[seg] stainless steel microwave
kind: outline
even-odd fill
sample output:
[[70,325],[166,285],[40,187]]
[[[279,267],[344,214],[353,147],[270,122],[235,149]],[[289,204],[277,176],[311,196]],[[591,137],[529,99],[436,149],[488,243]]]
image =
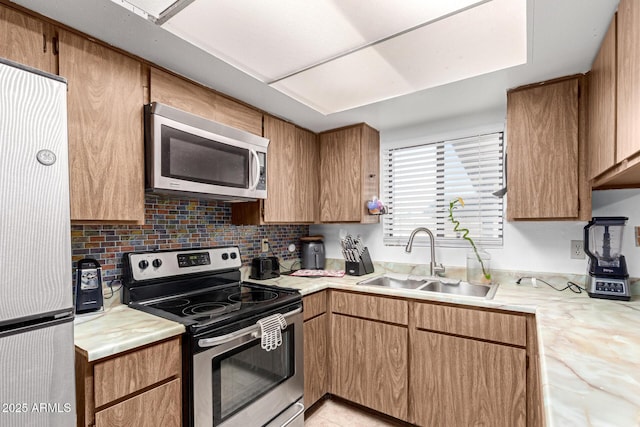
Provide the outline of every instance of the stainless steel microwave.
[[146,192],[233,201],[243,201],[267,198],[267,181],[266,170],[268,139],[237,129],[158,103],[145,104],[145,144]]

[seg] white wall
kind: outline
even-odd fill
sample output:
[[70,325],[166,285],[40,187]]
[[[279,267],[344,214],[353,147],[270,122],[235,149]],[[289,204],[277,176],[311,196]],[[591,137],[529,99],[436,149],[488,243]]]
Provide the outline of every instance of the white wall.
[[[579,274],[585,273],[587,261],[570,259],[570,240],[582,240],[585,222],[562,221],[526,222],[504,222],[504,244],[502,248],[486,250],[492,255],[491,265],[494,269]],[[342,258],[339,242],[340,231],[362,236],[374,260],[381,261],[417,264],[429,262],[429,248],[415,247],[411,253],[404,253],[404,247],[394,247],[384,246],[382,239],[382,223],[373,225],[334,224],[330,225],[315,225],[310,227],[310,234],[321,234],[325,236],[327,258]],[[634,227],[640,225],[640,189],[630,190],[593,191],[593,216],[629,216],[623,240],[623,253],[626,257],[630,275],[636,278],[640,277],[640,248],[635,246]],[[381,133],[381,149],[401,140],[433,135],[456,135],[461,128],[463,133],[476,130],[497,123],[504,123],[504,110],[498,110],[478,115],[450,120],[436,124],[428,124]],[[466,249],[436,247],[436,257],[438,262],[448,266],[465,266]]]

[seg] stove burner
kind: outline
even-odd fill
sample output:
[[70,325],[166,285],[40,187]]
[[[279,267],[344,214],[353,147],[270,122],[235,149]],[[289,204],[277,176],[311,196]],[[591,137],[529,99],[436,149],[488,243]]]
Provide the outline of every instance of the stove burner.
[[186,316],[203,315],[213,315],[218,314],[224,312],[227,308],[227,304],[224,303],[210,302],[203,303],[191,305],[183,309],[182,313]]
[[277,293],[272,291],[262,290],[252,290],[248,289],[250,290],[235,293],[229,296],[228,299],[233,302],[240,302],[243,304],[250,304],[267,302],[277,298]]
[[190,300],[189,300],[185,298],[177,298],[179,299],[174,299],[161,302],[155,304],[155,307],[162,309],[178,308],[186,306],[190,304]]

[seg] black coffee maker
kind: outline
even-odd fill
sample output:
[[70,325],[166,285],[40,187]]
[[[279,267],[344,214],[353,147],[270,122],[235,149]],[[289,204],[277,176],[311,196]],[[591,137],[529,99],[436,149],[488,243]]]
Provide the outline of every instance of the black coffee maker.
[[630,300],[628,273],[625,257],[621,253],[623,229],[628,219],[627,217],[594,217],[584,228],[584,251],[589,256],[588,275],[586,289],[589,296],[595,298],[622,300]]
[[76,272],[75,301],[75,308],[76,314],[82,314],[103,310],[102,275],[101,266],[97,260],[89,258],[78,260]]

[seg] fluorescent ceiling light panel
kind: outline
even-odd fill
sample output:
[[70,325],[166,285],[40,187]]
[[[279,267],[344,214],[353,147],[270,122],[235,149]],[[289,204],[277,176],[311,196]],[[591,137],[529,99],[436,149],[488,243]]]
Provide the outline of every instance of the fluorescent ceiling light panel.
[[242,71],[266,83],[272,82],[412,28],[438,19],[489,0],[405,0],[399,1],[379,0],[195,0],[161,26],[167,30],[221,59]]
[[527,59],[526,24],[526,0],[495,0],[334,60],[276,82],[271,86],[324,114],[334,113],[495,71],[526,63]]

